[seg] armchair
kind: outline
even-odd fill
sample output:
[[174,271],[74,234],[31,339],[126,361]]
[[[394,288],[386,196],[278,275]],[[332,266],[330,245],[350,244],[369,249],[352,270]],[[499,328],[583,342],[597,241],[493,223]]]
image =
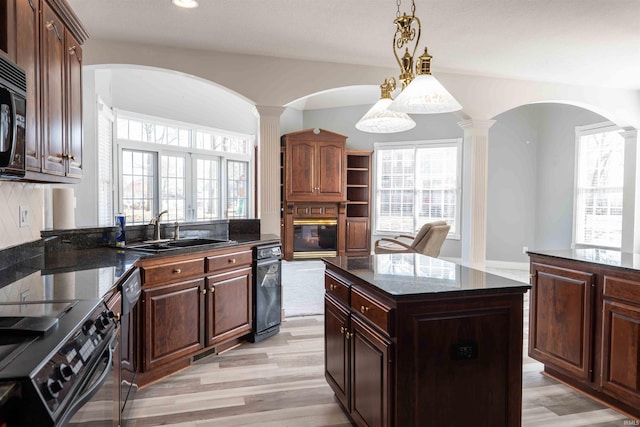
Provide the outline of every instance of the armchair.
[[433,257],[438,257],[442,246],[451,227],[443,221],[437,221],[424,224],[415,236],[405,235],[399,235],[394,238],[382,238],[376,241],[374,245],[374,253],[379,254],[408,253],[418,253]]

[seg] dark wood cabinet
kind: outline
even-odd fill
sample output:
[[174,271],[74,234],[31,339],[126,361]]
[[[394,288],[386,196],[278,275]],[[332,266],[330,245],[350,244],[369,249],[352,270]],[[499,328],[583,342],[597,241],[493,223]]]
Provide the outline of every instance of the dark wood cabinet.
[[138,355],[138,385],[143,386],[190,365],[192,357],[204,352],[221,351],[237,343],[252,331],[252,288],[253,284],[251,247],[246,244],[232,247],[188,254],[145,259],[139,262],[142,280],[142,290],[140,320],[132,327],[137,327],[138,348],[130,353]]
[[322,130],[316,133],[312,130],[308,130],[286,134],[282,138],[286,158],[285,163],[285,198],[286,202],[311,201],[324,202],[328,201],[337,202],[346,200],[345,190],[346,174],[345,164],[346,136]]
[[0,47],[26,72],[27,86],[26,150],[26,179],[33,181],[73,183],[82,176],[82,83],[81,79],[82,55],[81,44],[89,37],[86,30],[65,0],[10,0],[0,5],[0,42]]
[[596,256],[593,263],[535,253],[531,255],[532,290],[530,308],[529,353],[531,357],[544,363],[546,373],[567,383],[588,395],[634,417],[640,417],[640,328],[640,271],[598,263]]
[[247,334],[251,331],[252,317],[252,299],[251,295],[252,273],[250,266],[230,272],[207,277],[207,284],[208,291],[206,316],[207,334],[206,346],[210,346],[226,340]]
[[204,316],[204,297],[205,281],[202,277],[197,279],[150,288],[142,290],[142,304],[144,316],[144,345],[142,349],[144,371],[151,370],[156,367],[193,354],[204,347],[204,325],[201,320]]
[[[377,275],[363,268],[376,262],[370,258],[358,257],[341,257],[338,262],[325,261],[325,377],[345,412],[356,426],[411,426],[430,427],[468,425],[470,421],[482,426],[519,426],[521,422],[522,382],[523,293],[527,286],[515,289],[507,288],[482,289],[475,295],[473,291],[457,294],[442,295],[442,287],[432,294],[393,295],[382,291],[366,279]],[[354,269],[352,275],[348,269],[351,263]],[[405,283],[412,283],[412,278],[408,277]],[[338,268],[337,262],[347,268]]]
[[535,359],[569,373],[579,380],[590,382],[592,378],[592,345],[594,333],[592,320],[593,312],[593,299],[595,284],[594,274],[571,269],[537,263],[531,263],[532,287],[530,314],[529,355]]

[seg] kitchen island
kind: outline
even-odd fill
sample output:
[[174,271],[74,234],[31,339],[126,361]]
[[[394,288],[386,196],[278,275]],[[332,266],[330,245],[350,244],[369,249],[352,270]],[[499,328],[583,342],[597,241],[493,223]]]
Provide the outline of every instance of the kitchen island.
[[586,249],[529,251],[532,288],[530,314],[529,355],[544,364],[545,373],[636,419],[640,419],[640,255],[605,249],[590,248]]
[[530,285],[437,259],[415,254],[393,254],[362,257],[345,257],[325,258],[325,375],[344,411],[359,426],[459,426],[468,425],[493,426],[521,426],[522,384],[523,296]]

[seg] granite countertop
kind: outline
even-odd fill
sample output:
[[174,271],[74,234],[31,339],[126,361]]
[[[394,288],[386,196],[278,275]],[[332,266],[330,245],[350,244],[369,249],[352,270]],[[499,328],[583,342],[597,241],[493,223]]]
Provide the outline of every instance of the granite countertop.
[[386,293],[393,296],[410,296],[435,294],[440,295],[453,293],[484,292],[490,292],[507,289],[524,292],[531,287],[528,283],[521,282],[488,273],[443,260],[417,254],[382,254],[363,257],[342,257],[322,258],[329,265],[334,266],[368,283]]
[[529,250],[527,254],[534,255],[541,255],[581,262],[617,267],[636,271],[640,271],[640,254],[634,253],[628,253],[615,250],[600,248],[585,248],[582,249],[546,250]]
[[40,245],[20,252],[24,259],[0,270],[0,302],[39,301],[57,299],[78,299],[101,298],[117,285],[120,279],[141,259],[164,257],[248,244],[257,245],[279,242],[279,236],[263,234],[264,235],[242,235],[234,236],[235,243],[221,247],[208,245],[178,249],[156,253],[143,252],[127,249],[105,246],[86,249],[45,251]]

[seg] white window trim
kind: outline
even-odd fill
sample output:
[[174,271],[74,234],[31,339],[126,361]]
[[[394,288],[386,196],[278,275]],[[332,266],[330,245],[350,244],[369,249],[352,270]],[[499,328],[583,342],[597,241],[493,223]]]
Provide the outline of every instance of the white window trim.
[[574,172],[573,195],[572,235],[571,244],[571,248],[601,248],[620,249],[620,246],[614,246],[594,245],[582,243],[576,243],[576,231],[578,203],[578,179],[579,177],[578,170],[580,137],[605,132],[618,131],[622,131],[624,130],[610,121],[606,121],[593,124],[580,126],[575,126],[574,155]]
[[[446,240],[461,240],[461,218],[462,192],[462,165],[463,155],[462,150],[463,138],[451,138],[449,139],[426,140],[410,141],[374,142],[373,165],[373,172],[372,176],[376,177],[378,173],[377,169],[378,165],[377,156],[378,149],[387,149],[392,148],[396,149],[407,148],[412,148],[416,146],[428,146],[432,147],[443,146],[457,146],[457,164],[458,172],[456,180],[457,190],[456,216],[457,230],[448,234]],[[379,231],[376,229],[377,225],[377,180],[373,178],[372,204],[373,202],[372,216],[373,234],[382,237],[394,237],[399,233],[395,232],[389,232]]]
[[[158,193],[154,199],[154,211],[159,213],[160,199],[160,188],[159,163],[161,154],[186,156],[189,165],[186,177],[187,187],[196,180],[191,170],[196,158],[208,158],[217,157],[220,162],[220,172],[226,174],[227,160],[244,161],[248,163],[248,183],[247,188],[250,192],[247,197],[247,211],[249,219],[254,216],[256,191],[255,159],[256,136],[252,135],[189,123],[166,118],[113,108],[115,114],[113,136],[113,159],[117,159],[113,166],[114,172],[114,207],[118,212],[122,211],[121,189],[122,183],[120,167],[122,163],[122,149],[152,152],[156,156],[154,174]],[[190,129],[190,146],[186,147],[124,139],[118,137],[117,130],[117,123],[118,117]],[[195,134],[197,130],[237,138],[242,138],[248,140],[248,147],[247,154],[215,151],[195,148]],[[193,188],[186,188],[184,197],[188,197],[185,209],[186,222],[208,222],[195,220],[195,208],[189,206],[193,199]],[[227,186],[220,178],[220,204],[219,208],[222,215],[221,220],[226,219]]]

